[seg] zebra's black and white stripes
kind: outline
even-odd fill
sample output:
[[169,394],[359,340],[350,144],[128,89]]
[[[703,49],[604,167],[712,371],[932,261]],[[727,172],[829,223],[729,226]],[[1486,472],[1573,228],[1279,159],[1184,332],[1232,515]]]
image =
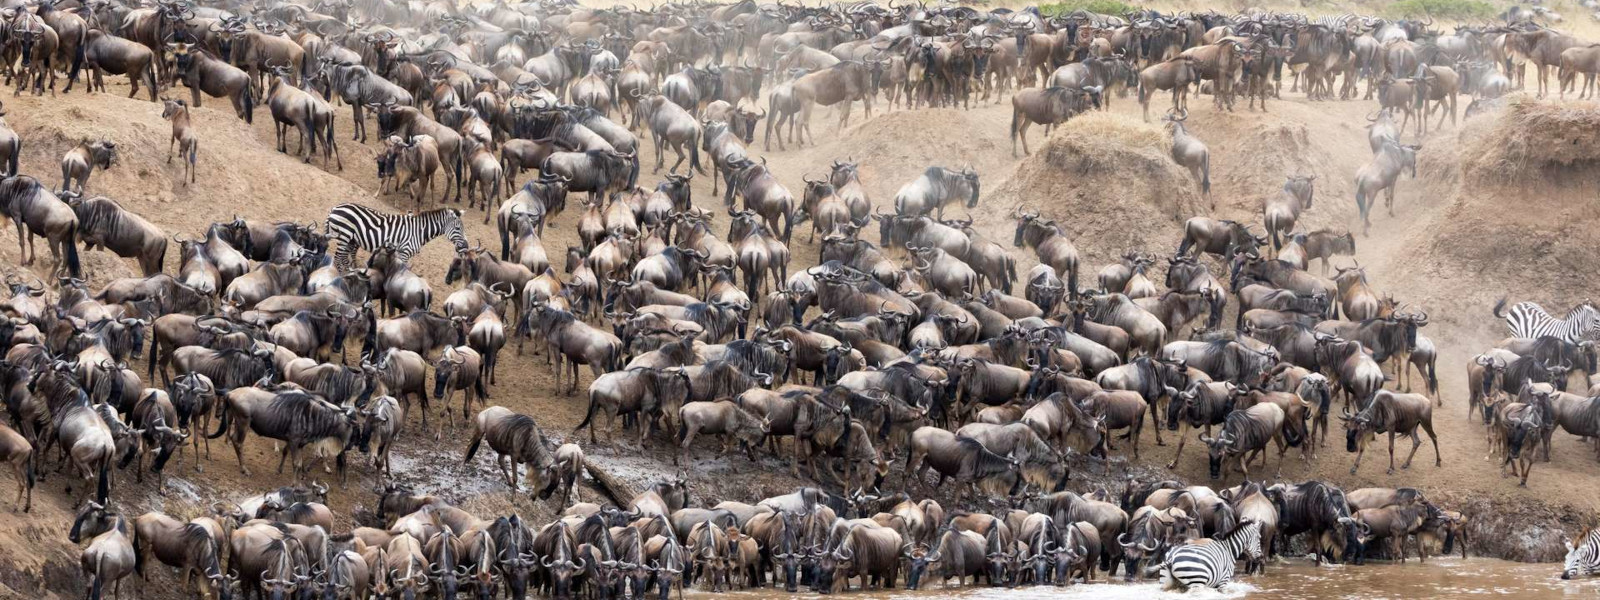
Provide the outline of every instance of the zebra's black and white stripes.
[[1600,337],[1600,310],[1587,301],[1569,310],[1564,318],[1559,319],[1549,314],[1538,304],[1531,302],[1519,302],[1502,316],[1501,311],[1507,301],[1503,298],[1494,306],[1495,317],[1504,317],[1513,337],[1532,339],[1548,336],[1556,337],[1573,344]]
[[1566,541],[1567,553],[1561,578],[1565,579],[1590,576],[1600,572],[1600,529],[1589,529],[1580,534],[1578,542],[1575,546],[1571,541]]
[[331,210],[326,222],[327,235],[339,243],[334,259],[335,267],[342,273],[354,268],[354,257],[357,249],[370,251],[387,246],[395,247],[397,260],[408,261],[424,244],[441,235],[447,235],[458,251],[466,249],[468,245],[462,230],[461,211],[457,209],[437,209],[415,214],[394,214],[380,212],[364,206],[349,203],[336,206]]
[[1262,556],[1259,523],[1245,519],[1231,531],[1215,538],[1195,541],[1169,551],[1165,562],[1162,567],[1163,587],[1169,589],[1187,590],[1197,587],[1217,588],[1231,581],[1235,572],[1236,560],[1241,557],[1257,560]]

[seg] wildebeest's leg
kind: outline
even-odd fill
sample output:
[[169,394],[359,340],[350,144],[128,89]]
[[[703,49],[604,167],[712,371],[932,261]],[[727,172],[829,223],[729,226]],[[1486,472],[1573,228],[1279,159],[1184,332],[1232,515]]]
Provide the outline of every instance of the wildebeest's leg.
[[682,143],[677,144],[672,144],[672,148],[676,155],[677,159],[669,171],[669,172],[676,171],[677,168],[681,166],[686,159]]
[[810,128],[812,111],[815,104],[814,101],[806,101],[803,105],[800,111],[799,122],[801,137],[800,145],[803,145],[808,137],[814,147],[816,144],[814,136]]
[[1350,471],[1350,475],[1355,475],[1358,469],[1360,461],[1364,454],[1366,443],[1366,434],[1362,433],[1358,433],[1357,455]]
[[[1186,435],[1192,430],[1187,421],[1183,421],[1180,426],[1180,431],[1176,449],[1173,460],[1167,464],[1167,469],[1175,469],[1186,441]],[[1157,430],[1161,429],[1158,425]]]
[[656,156],[657,160],[652,172],[657,174],[664,163],[664,156],[663,139],[661,135],[652,132],[652,139],[654,142]]
[[[241,474],[249,476],[250,472],[243,461],[242,456],[242,447],[245,435],[248,428],[248,420],[242,415],[236,415],[234,419],[233,428],[229,437],[236,454]],[[225,410],[227,407],[221,407]],[[226,400],[218,399],[225,402]]]
[[33,264],[33,258],[27,252],[27,246],[30,241],[26,228],[20,214],[13,218],[13,222],[17,231],[19,246],[19,254],[23,255],[22,265],[26,266]]

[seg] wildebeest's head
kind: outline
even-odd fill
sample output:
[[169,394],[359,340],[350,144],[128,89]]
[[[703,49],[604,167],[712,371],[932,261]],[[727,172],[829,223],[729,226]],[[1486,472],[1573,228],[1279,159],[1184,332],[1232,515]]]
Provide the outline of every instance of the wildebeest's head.
[[122,517],[114,509],[98,502],[90,501],[84,507],[80,509],[69,532],[69,542],[80,543],[83,539],[92,538],[115,528],[120,528],[124,527]]
[[[910,564],[906,582],[906,589],[911,590],[917,589],[922,578],[929,566],[935,565],[943,558],[941,552],[924,545],[908,549],[903,554]],[[950,532],[946,529],[934,538],[941,539]]]
[[1207,445],[1209,458],[1208,467],[1209,477],[1213,480],[1221,479],[1223,462],[1231,453],[1231,447],[1233,443],[1235,434],[1225,430],[1214,438],[1201,433],[1199,440]]

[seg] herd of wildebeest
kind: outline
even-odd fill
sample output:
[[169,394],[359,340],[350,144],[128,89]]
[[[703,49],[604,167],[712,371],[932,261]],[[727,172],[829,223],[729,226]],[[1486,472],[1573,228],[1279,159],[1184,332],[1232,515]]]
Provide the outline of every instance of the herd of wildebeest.
[[[1191,86],[1227,111],[1240,93],[1263,109],[1288,77],[1314,101],[1376,93],[1381,107],[1369,128],[1374,161],[1356,175],[1361,218],[1414,162],[1418,147],[1398,141],[1413,119],[1420,137],[1435,109],[1454,115],[1459,92],[1489,103],[1522,85],[1522,66],[1558,67],[1560,91],[1600,70],[1598,50],[1525,18],[1442,34],[1430,22],[1267,13],[1065,13],[908,4],[681,4],[593,9],[560,2],[459,6],[448,0],[217,3],[44,0],[0,9],[6,76],[38,93],[89,68],[92,91],[109,72],[161,101],[186,183],[196,181],[201,133],[189,116],[207,98],[226,98],[242,120],[267,103],[281,152],[296,129],[304,156],[339,166],[334,104],[352,107],[355,142],[366,143],[368,114],[378,121],[380,185],[408,193],[418,210],[401,214],[343,203],[320,226],[236,217],[193,235],[170,235],[89,185],[128,148],[89,138],[63,156],[59,190],[18,171],[25,140],[0,126],[0,211],[15,223],[25,267],[40,236],[54,257],[50,283],[23,269],[6,276],[0,381],[10,426],[0,425],[0,457],[16,469],[18,508],[30,510],[34,483],[52,472],[77,488],[70,540],[80,542],[89,598],[162,564],[181,570],[184,595],[269,598],[560,597],[666,597],[686,585],[807,587],[820,592],[980,579],[997,586],[1162,576],[1171,587],[1216,586],[1291,549],[1346,562],[1465,547],[1469,516],[1439,508],[1417,490],[1260,482],[1270,447],[1316,461],[1337,415],[1355,471],[1369,442],[1386,433],[1391,475],[1396,438],[1434,439],[1433,409],[1442,405],[1426,312],[1379,293],[1356,263],[1328,275],[1331,258],[1355,254],[1353,234],[1296,226],[1313,202],[1314,176],[1293,176],[1262,207],[1262,226],[1195,216],[1170,257],[1130,250],[1084,284],[1078,251],[1064,226],[1032,210],[1014,210],[1014,247],[1033,250],[1038,264],[1019,276],[1015,252],[944,209],[980,207],[980,175],[971,168],[930,167],[898,190],[890,212],[870,201],[855,159],[837,160],[796,198],[749,148],[761,121],[785,143],[807,143],[812,109],[834,105],[846,126],[852,102],[962,107],[1011,94],[1013,140],[1034,123],[1052,127],[1134,89],[1141,104],[1168,90],[1173,156],[1210,195],[1209,151],[1184,128]],[[1557,428],[1600,440],[1600,389],[1567,394],[1568,379],[1594,375],[1600,311],[1585,303],[1558,319],[1525,302],[1505,314],[1514,336],[1470,362],[1468,413],[1484,420],[1489,445],[1522,479]],[[249,435],[270,439],[295,484],[247,499],[214,499],[203,516],[125,515],[114,500],[113,474],[157,478],[185,461],[197,479],[211,439],[227,439],[243,474]],[[559,501],[560,518],[546,524],[471,512],[397,482],[391,447],[470,428],[469,463],[485,441],[508,488]],[[558,446],[531,417],[488,402],[507,343],[531,342],[567,396],[590,368],[586,417]],[[723,451],[780,456],[809,487],[757,502],[692,506],[695,437],[716,436]],[[1157,445],[1199,438],[1213,480],[1244,478],[1226,489],[1130,479],[1122,492],[1069,492],[1069,467],[1102,469],[1111,450],[1138,457],[1147,415]],[[670,449],[682,472],[608,506],[572,501],[593,465],[579,444],[586,428],[589,445]],[[377,495],[370,528],[334,518],[324,485],[305,478],[318,463],[345,484],[353,452],[368,454]],[[573,193],[586,193],[576,245],[551,260],[541,237]],[[442,302],[409,260],[438,236],[455,246]],[[497,250],[468,244],[461,208],[430,208],[436,175],[444,196],[496,220]],[[88,283],[78,246],[136,260],[143,276]],[[1568,557],[1564,578],[1600,571],[1600,534],[1585,531]],[[669,148],[678,159],[658,186],[638,186],[646,130],[660,171]],[[790,272],[792,230],[809,220],[816,266]],[[691,180],[709,169],[726,214],[693,203]],[[178,247],[177,271],[166,273],[169,240]],[[181,85],[192,90],[188,102],[160,95]]]

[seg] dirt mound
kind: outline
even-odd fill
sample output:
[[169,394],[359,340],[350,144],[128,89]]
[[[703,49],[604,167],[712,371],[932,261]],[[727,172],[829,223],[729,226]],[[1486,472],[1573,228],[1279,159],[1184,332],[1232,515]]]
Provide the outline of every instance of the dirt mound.
[[[1278,192],[1289,175],[1316,175],[1317,196],[1322,197],[1344,196],[1350,193],[1350,173],[1360,166],[1364,157],[1334,153],[1365,134],[1346,123],[1324,124],[1317,105],[1282,102],[1274,102],[1269,112],[1238,110],[1231,112],[1192,112],[1187,124],[1191,133],[1209,146],[1212,170],[1213,195],[1220,211],[1247,213],[1252,220],[1259,220],[1262,200]],[[1317,214],[1307,216],[1320,224],[1346,218],[1347,207],[1340,205],[1333,212],[1318,206]]]
[[[1137,118],[1117,114],[1095,113],[1078,117],[1058,129],[1035,154],[1019,163],[1012,177],[994,193],[1007,214],[1018,208],[1041,211],[1046,218],[1056,219],[1078,244],[1089,265],[1113,258],[1127,248],[1156,249],[1169,247],[1178,236],[1180,206],[1186,214],[1202,201],[1189,173],[1170,158],[1170,137],[1156,125],[1141,123]],[[1007,215],[989,213],[986,219],[1003,219]],[[1130,222],[1144,225],[1129,227]]]
[[1498,114],[1491,129],[1474,138],[1463,155],[1463,167],[1473,185],[1488,187],[1534,184],[1563,186],[1595,182],[1595,176],[1600,174],[1600,105],[1592,102],[1554,103],[1525,101],[1512,104]]
[[1589,255],[1600,242],[1600,208],[1592,201],[1592,191],[1600,179],[1600,104],[1556,104],[1527,101],[1514,104],[1481,123],[1464,128],[1453,143],[1436,143],[1424,148],[1422,164],[1423,176],[1449,185],[1451,200],[1430,242],[1422,245],[1423,266],[1505,284],[1495,290],[1484,290],[1477,295],[1489,296],[1507,291],[1518,298],[1550,303],[1558,307],[1592,296],[1592,282],[1600,272]]
[[[859,163],[862,181],[873,199],[881,199],[887,207],[899,187],[917,177],[929,166],[972,167],[980,173],[986,185],[998,180],[1012,163],[1009,152],[1006,123],[995,111],[920,108],[916,111],[875,112],[870,120],[862,121],[859,109],[853,111],[851,124],[842,131],[836,131],[837,111],[819,109],[812,116],[812,126],[818,145],[796,149],[790,144],[789,152],[779,153],[775,142],[771,154],[774,168],[788,181],[798,181],[804,172],[814,177],[826,171],[832,160],[852,159]],[[751,150],[763,154],[762,141],[759,135]]]

